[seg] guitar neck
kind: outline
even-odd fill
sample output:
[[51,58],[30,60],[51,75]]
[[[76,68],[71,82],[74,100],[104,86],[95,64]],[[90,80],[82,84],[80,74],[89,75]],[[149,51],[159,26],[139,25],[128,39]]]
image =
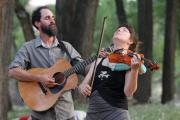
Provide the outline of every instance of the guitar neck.
[[82,70],[89,64],[93,62],[93,61],[98,57],[95,56],[91,57],[83,61],[78,63],[74,66],[72,68],[68,69],[65,71],[64,72],[65,77],[67,77],[74,73],[77,73]]

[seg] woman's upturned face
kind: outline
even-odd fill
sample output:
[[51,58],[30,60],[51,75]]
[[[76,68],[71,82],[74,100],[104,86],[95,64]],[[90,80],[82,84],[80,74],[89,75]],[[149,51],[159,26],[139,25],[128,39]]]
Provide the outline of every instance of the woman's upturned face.
[[116,44],[129,43],[130,41],[130,37],[131,35],[129,31],[126,27],[121,27],[117,29],[113,36],[113,43]]

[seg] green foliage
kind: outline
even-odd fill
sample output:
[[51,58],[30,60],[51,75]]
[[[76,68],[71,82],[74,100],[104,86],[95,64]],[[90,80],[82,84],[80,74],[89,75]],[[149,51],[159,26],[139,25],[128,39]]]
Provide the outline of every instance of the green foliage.
[[23,32],[19,21],[16,16],[17,15],[14,15],[13,20],[14,24],[13,25],[13,39],[14,37],[16,47],[18,48],[23,44],[24,40]]
[[50,9],[54,14],[55,16],[55,5],[48,5]]
[[176,60],[175,61],[175,77],[176,87],[176,91],[179,96],[180,96],[180,63],[179,62],[180,58],[179,54],[180,56],[180,50],[177,50],[175,56]]
[[98,10],[97,8],[96,24],[94,35],[93,50],[93,52],[96,52],[97,50],[100,39],[101,29],[102,29],[103,17],[107,16],[107,20],[106,22],[104,35],[102,47],[108,47],[111,42],[111,40],[112,36],[118,25],[118,20],[116,14],[115,2],[111,0],[100,0],[99,3]]
[[26,6],[30,0],[15,0],[18,1],[24,6]]
[[162,41],[158,40],[160,41],[154,41],[153,48],[153,60],[154,60],[158,63],[162,63],[163,61],[163,54],[164,46],[164,42],[161,40]]
[[159,51],[163,51],[164,33],[165,35],[165,6],[166,8],[165,4],[166,5],[164,0],[154,0],[153,3],[153,29],[154,27],[153,32],[154,38],[153,36],[154,44],[155,45],[157,45],[157,43],[159,44],[160,42],[161,46],[155,47],[154,50],[156,50],[158,48],[163,49]]
[[137,6],[138,8],[137,3],[137,1],[135,0],[124,0],[123,3],[124,1],[124,6],[127,17],[128,24],[129,24],[134,27],[137,32],[138,28],[137,24],[138,22],[137,23],[138,18],[137,20],[138,15],[137,17],[138,13],[138,11]]

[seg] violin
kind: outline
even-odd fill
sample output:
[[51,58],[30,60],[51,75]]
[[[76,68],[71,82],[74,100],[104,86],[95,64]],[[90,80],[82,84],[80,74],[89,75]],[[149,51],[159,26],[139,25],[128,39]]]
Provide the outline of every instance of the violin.
[[[120,50],[116,50],[112,53],[107,56],[109,60],[109,62],[116,63],[123,63],[128,65],[131,66],[131,60],[134,55],[138,55],[134,53],[134,52],[130,50],[118,49]],[[156,70],[158,70],[160,67],[158,64],[153,61],[148,59],[144,57],[144,54],[137,54],[140,55],[141,59],[142,64],[143,63],[145,62],[145,66],[149,68],[151,71]]]

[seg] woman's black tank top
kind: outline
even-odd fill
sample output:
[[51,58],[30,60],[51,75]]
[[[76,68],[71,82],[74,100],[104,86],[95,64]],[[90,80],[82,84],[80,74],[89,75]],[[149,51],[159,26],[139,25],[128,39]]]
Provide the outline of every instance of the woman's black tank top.
[[123,108],[124,109],[128,109],[128,105],[127,98],[124,93],[125,77],[126,71],[113,71],[108,67],[102,65],[102,63],[104,59],[102,59],[98,65],[96,69],[96,72],[93,85],[93,89],[92,92],[97,89],[102,98],[108,102],[111,105],[115,107]]

